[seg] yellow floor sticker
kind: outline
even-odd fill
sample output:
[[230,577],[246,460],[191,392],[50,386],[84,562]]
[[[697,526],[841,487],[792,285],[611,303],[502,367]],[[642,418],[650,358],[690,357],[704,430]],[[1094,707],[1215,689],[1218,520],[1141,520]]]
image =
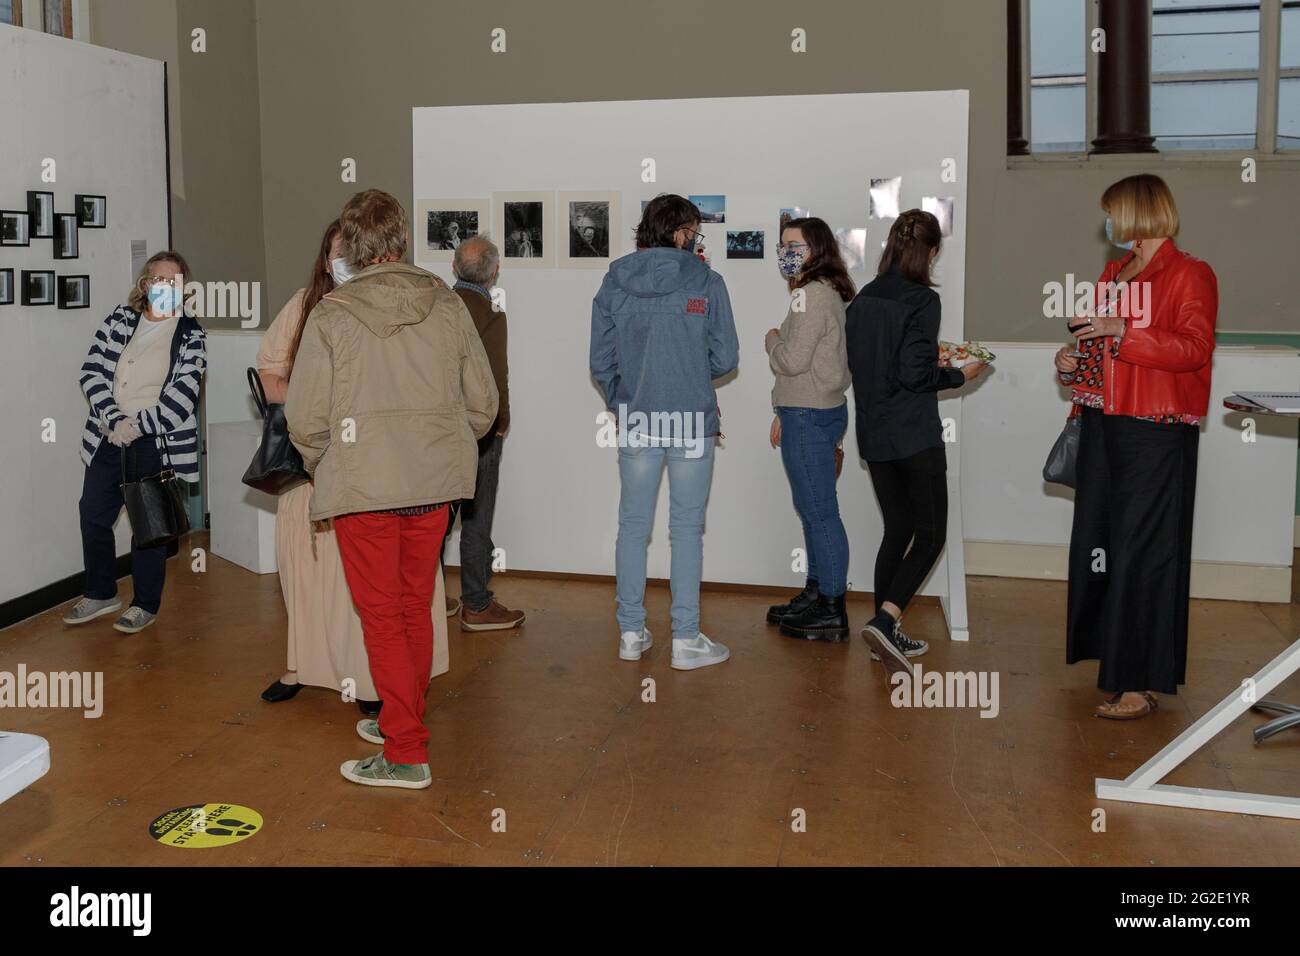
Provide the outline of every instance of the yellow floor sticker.
[[241,842],[260,830],[263,824],[261,815],[250,808],[237,805],[208,803],[183,807],[168,811],[153,821],[149,827],[150,836],[164,845],[187,848],[210,848]]

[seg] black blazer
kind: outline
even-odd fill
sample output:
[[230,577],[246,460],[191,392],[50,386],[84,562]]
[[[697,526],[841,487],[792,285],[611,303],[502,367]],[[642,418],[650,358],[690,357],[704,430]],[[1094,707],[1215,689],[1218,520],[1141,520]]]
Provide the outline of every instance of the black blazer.
[[926,449],[943,446],[942,429],[937,406],[937,391],[961,386],[966,381],[961,370],[938,367],[938,335],[940,323],[940,298],[933,289],[909,279],[890,269],[862,288],[847,308],[846,343],[855,399],[857,439],[860,453],[866,461],[887,461],[909,457]]

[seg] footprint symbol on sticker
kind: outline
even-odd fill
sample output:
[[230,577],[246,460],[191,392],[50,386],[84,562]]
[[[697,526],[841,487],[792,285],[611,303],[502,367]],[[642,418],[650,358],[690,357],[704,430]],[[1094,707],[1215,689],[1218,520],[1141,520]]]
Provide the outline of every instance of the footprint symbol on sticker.
[[244,837],[252,834],[257,829],[256,825],[231,818],[224,818],[217,821],[220,826],[208,826],[205,832],[210,835]]

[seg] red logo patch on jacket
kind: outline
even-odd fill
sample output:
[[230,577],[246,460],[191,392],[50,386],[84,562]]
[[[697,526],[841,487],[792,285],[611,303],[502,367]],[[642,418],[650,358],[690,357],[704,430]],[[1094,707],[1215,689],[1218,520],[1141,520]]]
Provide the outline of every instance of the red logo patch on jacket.
[[698,298],[688,298],[686,306],[686,310],[688,314],[694,314],[703,315],[707,314],[707,298],[700,297]]

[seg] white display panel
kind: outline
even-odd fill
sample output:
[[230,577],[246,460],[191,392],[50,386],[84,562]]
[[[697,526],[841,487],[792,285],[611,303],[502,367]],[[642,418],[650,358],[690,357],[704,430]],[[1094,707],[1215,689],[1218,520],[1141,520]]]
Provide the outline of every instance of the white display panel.
[[[726,195],[726,222],[702,226],[713,267],[727,280],[740,340],[740,370],[718,389],[725,439],[718,451],[705,537],[704,578],[712,582],[800,586],[803,575],[793,572],[791,551],[804,545],[779,453],[768,445],[773,380],[763,348],[763,335],[784,318],[789,300],[773,256],[780,208],[802,206],[834,227],[866,229],[866,264],[852,275],[859,287],[870,277],[891,222],[868,218],[869,180],[902,176],[901,208],[921,207],[923,197],[952,197],[955,223],[937,266],[945,339],[962,339],[966,209],[967,91],[421,108],[413,109],[413,204],[428,196],[490,196],[498,191],[619,191],[623,223],[612,254],[629,253],[642,201],[663,192]],[[576,269],[512,270],[502,267],[509,331],[512,430],[505,444],[494,532],[508,568],[612,575],[619,489],[616,454],[594,441],[603,401],[588,372],[590,305],[604,271]],[[882,526],[867,472],[858,461],[851,415],[839,499],[851,545],[849,580],[854,591],[872,590],[871,574]],[[669,567],[666,476],[649,554],[649,575],[667,578]],[[755,229],[766,232],[763,259],[725,259],[725,231]],[[926,594],[946,593],[946,563],[927,582]],[[959,419],[960,401],[943,402],[940,414]],[[454,538],[447,548],[448,564],[459,562]],[[657,181],[641,180],[650,159]],[[433,268],[450,282],[450,267]],[[950,448],[950,473],[956,473],[955,452]]]

